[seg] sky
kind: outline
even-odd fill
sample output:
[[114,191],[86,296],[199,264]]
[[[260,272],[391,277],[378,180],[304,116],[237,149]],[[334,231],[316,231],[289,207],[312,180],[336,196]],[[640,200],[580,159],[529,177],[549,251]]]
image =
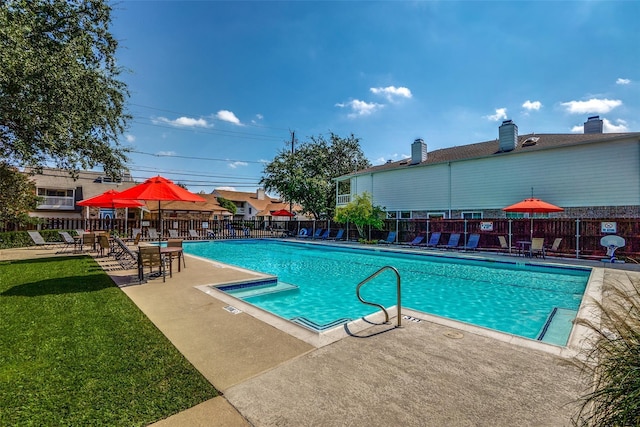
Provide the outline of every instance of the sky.
[[215,188],[255,192],[266,164],[282,150],[290,150],[292,133],[300,144],[320,135],[356,136],[366,157],[374,164],[410,157],[412,141],[420,137],[426,142],[428,151],[496,139],[502,120],[514,120],[521,133],[581,133],[584,121],[597,114],[604,120],[604,132],[639,132],[640,124],[640,1],[384,1],[280,1],[114,1],[111,31],[119,43],[118,64],[126,70],[120,77],[130,89],[129,113],[134,117],[120,143],[132,149],[129,167],[136,180],[159,174],[186,185],[193,192],[210,192]]

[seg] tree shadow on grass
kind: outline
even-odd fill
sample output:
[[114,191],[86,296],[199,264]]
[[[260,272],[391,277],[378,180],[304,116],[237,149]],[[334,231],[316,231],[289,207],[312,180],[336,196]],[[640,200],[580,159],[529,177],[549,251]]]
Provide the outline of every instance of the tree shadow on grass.
[[[88,259],[83,274],[69,277],[50,278],[22,284],[14,286],[0,293],[3,296],[13,296],[32,297],[46,295],[54,295],[93,292],[116,286],[113,282],[102,270],[96,263]],[[12,261],[11,264],[23,265],[29,269],[46,269],[51,262],[62,260],[59,258],[44,258],[42,259],[33,259],[17,261]],[[33,264],[42,264],[41,268]]]

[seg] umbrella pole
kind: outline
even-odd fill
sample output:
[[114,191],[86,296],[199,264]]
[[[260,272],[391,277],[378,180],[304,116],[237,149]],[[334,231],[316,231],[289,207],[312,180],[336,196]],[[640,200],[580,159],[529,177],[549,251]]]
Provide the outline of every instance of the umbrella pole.
[[158,200],[158,210],[160,226],[160,230],[159,239],[158,243],[160,248],[161,244],[163,233],[163,227],[161,211],[161,202],[162,201]]

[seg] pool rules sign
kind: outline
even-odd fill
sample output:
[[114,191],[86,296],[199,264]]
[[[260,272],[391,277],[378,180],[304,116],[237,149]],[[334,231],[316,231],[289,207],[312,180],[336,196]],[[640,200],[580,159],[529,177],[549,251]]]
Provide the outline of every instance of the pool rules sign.
[[618,223],[609,221],[607,222],[601,222],[601,232],[604,233],[616,233],[617,231],[617,224]]

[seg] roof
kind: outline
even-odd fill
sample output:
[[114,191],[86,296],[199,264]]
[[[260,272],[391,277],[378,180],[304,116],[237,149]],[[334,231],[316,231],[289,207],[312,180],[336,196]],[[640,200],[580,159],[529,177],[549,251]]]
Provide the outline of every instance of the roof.
[[[209,194],[197,194],[207,200],[206,202],[171,201],[161,201],[161,208],[164,212],[169,210],[174,211],[201,212],[211,212],[215,214],[219,214],[228,213],[228,211],[219,205],[214,195]],[[146,204],[147,209],[152,212],[158,211],[158,201],[148,201]]]
[[[255,216],[271,216],[271,213],[276,211],[283,210],[289,211],[290,209],[289,203],[281,202],[272,203],[267,205],[266,208],[258,212]],[[301,205],[294,204],[292,209],[294,214],[301,211],[302,209]]]
[[265,194],[263,199],[258,199],[258,192],[243,192],[227,190],[221,190],[215,189],[212,194],[215,197],[220,197],[235,202],[246,202],[250,204],[259,211],[265,210],[270,204],[277,203],[282,203],[281,199],[273,198]]
[[608,142],[632,138],[640,138],[640,132],[632,133],[584,134],[533,134],[519,135],[517,146],[514,150],[503,152],[499,151],[499,139],[466,145],[451,147],[427,152],[427,160],[415,165],[410,165],[411,159],[409,158],[394,162],[388,162],[384,164],[358,171],[354,174],[347,174],[342,177],[347,177],[357,175],[416,166],[468,160],[493,156],[500,156],[580,145],[586,144]]

